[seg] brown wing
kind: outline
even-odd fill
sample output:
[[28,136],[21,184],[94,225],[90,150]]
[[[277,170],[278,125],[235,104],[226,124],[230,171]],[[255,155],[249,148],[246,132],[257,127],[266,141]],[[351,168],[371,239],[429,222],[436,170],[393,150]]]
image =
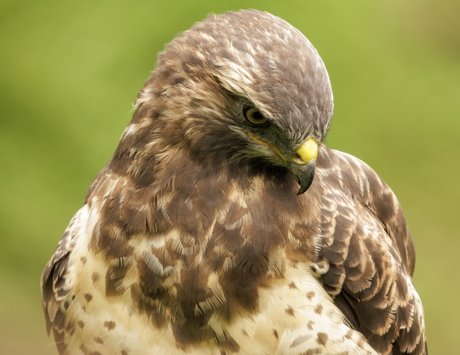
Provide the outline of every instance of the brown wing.
[[65,348],[64,340],[65,334],[70,329],[65,329],[66,325],[66,320],[64,312],[69,306],[69,302],[66,298],[72,290],[72,286],[69,280],[69,257],[75,245],[76,237],[81,229],[82,223],[86,222],[86,207],[83,207],[71,220],[53,255],[43,271],[41,281],[41,287],[43,299],[42,304],[46,322],[48,336],[52,328],[59,354],[64,354]]
[[423,310],[420,299],[413,285],[411,277],[414,271],[415,257],[414,244],[398,200],[386,183],[366,164],[350,155],[329,149],[323,146],[318,158],[317,180],[321,186],[321,246],[318,257],[329,262],[329,270],[319,278],[326,289],[334,298],[336,305],[342,310],[350,325],[364,334],[371,345],[382,354],[427,354],[426,345]]

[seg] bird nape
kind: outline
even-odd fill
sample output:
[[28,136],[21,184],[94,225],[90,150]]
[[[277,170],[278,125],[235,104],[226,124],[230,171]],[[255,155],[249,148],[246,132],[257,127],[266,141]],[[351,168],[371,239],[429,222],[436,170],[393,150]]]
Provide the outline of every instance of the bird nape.
[[326,67],[314,47],[297,29],[276,16],[253,9],[212,16],[176,37],[159,56],[157,66],[136,98],[134,117],[125,130],[112,158],[91,184],[84,205],[72,219],[42,275],[43,308],[48,332],[53,331],[59,354],[229,354],[427,354],[423,308],[412,281],[415,258],[414,244],[398,200],[386,183],[367,165],[351,155],[327,148],[322,141],[329,128],[333,111],[333,96]]

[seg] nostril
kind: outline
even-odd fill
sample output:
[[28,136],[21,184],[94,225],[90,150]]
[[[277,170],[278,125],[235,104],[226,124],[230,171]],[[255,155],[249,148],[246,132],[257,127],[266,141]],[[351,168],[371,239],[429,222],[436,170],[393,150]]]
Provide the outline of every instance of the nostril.
[[299,165],[303,165],[307,164],[307,162],[303,160],[301,156],[298,154],[294,154],[296,155],[292,158],[292,162],[293,162]]

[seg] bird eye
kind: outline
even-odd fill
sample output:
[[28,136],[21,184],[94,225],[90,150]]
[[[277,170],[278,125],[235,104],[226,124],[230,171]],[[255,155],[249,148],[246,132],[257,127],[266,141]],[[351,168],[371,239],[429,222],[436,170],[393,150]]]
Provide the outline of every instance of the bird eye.
[[261,112],[255,108],[251,107],[246,107],[244,110],[244,114],[246,118],[250,123],[254,124],[259,125],[267,123],[267,119],[263,116]]

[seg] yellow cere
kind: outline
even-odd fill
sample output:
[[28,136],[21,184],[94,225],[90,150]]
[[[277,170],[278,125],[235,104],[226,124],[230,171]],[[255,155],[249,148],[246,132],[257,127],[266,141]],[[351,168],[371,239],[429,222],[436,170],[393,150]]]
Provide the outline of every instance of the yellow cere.
[[310,138],[296,150],[296,152],[299,156],[302,159],[295,159],[296,164],[302,164],[300,165],[306,164],[313,159],[317,158],[318,149],[318,145],[314,139]]

